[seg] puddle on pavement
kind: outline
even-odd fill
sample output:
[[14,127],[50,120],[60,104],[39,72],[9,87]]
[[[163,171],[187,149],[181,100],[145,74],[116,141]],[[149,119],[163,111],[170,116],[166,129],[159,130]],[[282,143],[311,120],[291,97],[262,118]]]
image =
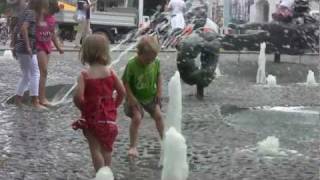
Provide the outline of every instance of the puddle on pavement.
[[[58,85],[47,86],[46,89],[46,96],[50,102],[51,101],[54,102],[65,101],[65,100],[70,98],[71,97],[74,90],[74,84],[56,84]],[[23,102],[26,103],[30,102],[30,98],[28,95],[28,91],[24,93]],[[14,96],[10,97],[4,101],[9,104],[13,104],[14,102]]]
[[279,138],[290,140],[299,141],[311,141],[315,140],[319,138],[320,120],[320,107],[264,107],[244,108],[240,108],[233,106],[228,107],[224,107],[220,110],[225,117],[224,122],[236,128],[239,128],[246,131],[251,131],[266,137],[269,136],[275,136]]

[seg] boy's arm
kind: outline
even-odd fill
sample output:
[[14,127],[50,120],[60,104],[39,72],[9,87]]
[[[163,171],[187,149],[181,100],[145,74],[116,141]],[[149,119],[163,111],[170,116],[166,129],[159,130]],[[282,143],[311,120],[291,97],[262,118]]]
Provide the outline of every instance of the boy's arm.
[[118,77],[114,71],[113,69],[112,72],[114,74],[115,80],[115,89],[117,93],[116,100],[116,107],[119,107],[123,100],[126,93],[125,88],[121,81]]
[[161,99],[162,93],[162,77],[160,73],[159,72],[157,83],[157,97],[160,97]]
[[162,89],[162,77],[160,73],[159,71],[159,73],[157,83],[157,90],[156,99],[156,103],[160,105],[161,108]]
[[124,82],[124,86],[127,94],[127,98],[129,106],[135,106],[139,103],[138,102],[136,98],[132,92],[130,87],[128,83],[125,81]]
[[131,89],[129,83],[131,75],[131,72],[130,67],[131,66],[127,65],[124,72],[122,79],[126,92],[126,95],[129,106],[135,106],[139,103],[138,102]]
[[84,101],[84,92],[85,88],[84,83],[85,85],[84,80],[84,78],[82,74],[81,74],[78,79],[78,83],[76,89],[75,94],[73,98],[73,101],[77,108],[80,110],[82,109],[82,105]]

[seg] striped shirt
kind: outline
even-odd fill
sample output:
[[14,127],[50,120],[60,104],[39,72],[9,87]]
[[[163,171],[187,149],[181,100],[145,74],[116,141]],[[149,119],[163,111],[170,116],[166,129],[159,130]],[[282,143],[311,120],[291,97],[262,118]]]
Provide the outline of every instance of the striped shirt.
[[36,53],[36,49],[35,44],[36,40],[35,36],[36,32],[36,25],[35,12],[32,10],[28,8],[24,8],[18,16],[18,21],[14,31],[15,33],[16,38],[15,45],[15,49],[17,53],[27,54],[28,53],[26,44],[24,39],[22,35],[21,28],[24,22],[25,24],[25,22],[29,23],[28,31],[28,35],[32,52],[34,55]]

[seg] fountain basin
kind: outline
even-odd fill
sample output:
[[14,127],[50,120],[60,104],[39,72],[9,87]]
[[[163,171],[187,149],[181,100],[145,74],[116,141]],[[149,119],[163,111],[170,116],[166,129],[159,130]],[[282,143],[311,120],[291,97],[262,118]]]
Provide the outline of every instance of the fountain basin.
[[241,108],[233,106],[235,107],[223,107],[221,111],[225,116],[224,122],[236,128],[257,133],[265,137],[270,136],[275,136],[284,139],[289,140],[300,141],[311,141],[316,139],[319,137],[320,121],[320,107],[305,107],[301,106],[295,107],[263,107]]

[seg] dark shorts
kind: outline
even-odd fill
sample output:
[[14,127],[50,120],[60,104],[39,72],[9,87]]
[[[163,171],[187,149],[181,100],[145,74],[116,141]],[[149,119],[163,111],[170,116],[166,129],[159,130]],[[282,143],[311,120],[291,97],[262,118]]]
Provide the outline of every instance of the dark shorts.
[[[156,105],[157,107],[158,103],[156,103],[155,99],[149,103],[143,104],[145,103],[139,103],[138,107],[142,118],[143,116],[144,118],[144,110],[150,114],[152,117],[154,114],[156,109]],[[127,116],[131,118],[133,117],[133,114],[132,107],[129,106],[127,100],[126,100],[124,104],[124,112],[126,115]]]

